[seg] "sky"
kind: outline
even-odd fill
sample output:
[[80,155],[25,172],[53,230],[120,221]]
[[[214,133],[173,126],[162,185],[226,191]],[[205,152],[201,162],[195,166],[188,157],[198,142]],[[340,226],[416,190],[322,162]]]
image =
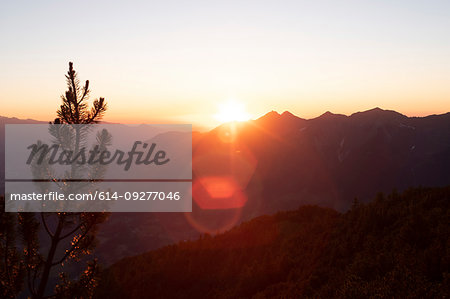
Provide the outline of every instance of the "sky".
[[172,122],[191,123],[195,126],[213,127],[222,121],[213,116],[221,113],[220,107],[231,99],[243,107],[252,119],[274,110],[282,112],[287,110],[303,118],[313,118],[327,111],[346,114],[378,107],[395,110],[410,116],[420,116],[450,112],[450,1],[402,1],[398,0],[378,1],[137,1],[2,1],[0,5],[0,116],[53,120],[62,95],[66,89],[64,75],[67,71],[69,61],[73,61],[81,80],[89,79],[93,97],[105,97],[109,106],[105,121],[130,123],[157,123]]

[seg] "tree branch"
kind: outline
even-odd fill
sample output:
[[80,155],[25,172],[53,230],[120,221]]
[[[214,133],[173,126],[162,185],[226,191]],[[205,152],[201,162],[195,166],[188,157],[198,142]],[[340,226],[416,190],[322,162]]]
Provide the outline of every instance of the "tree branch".
[[82,223],[79,225],[74,229],[72,231],[61,237],[58,239],[62,240],[73,234],[75,232],[82,227]]
[[77,103],[79,104],[81,103],[89,92],[89,80],[87,80],[85,85],[83,94],[79,102]]
[[90,230],[93,226],[92,224],[80,237],[75,244],[73,244],[71,248],[67,251],[66,252],[62,258],[59,261],[52,263],[52,267],[53,266],[60,264],[65,261],[68,256],[74,251],[76,247],[82,239],[84,239],[87,234],[88,234]]
[[49,228],[48,227],[45,219],[44,214],[43,212],[39,213],[41,214],[41,218],[45,229],[46,231],[49,235],[49,236],[53,238],[54,236],[54,234],[50,232]]
[[36,295],[35,290],[33,284],[32,286],[31,277],[30,269],[31,268],[27,267],[27,281],[28,287],[33,296],[35,296]]

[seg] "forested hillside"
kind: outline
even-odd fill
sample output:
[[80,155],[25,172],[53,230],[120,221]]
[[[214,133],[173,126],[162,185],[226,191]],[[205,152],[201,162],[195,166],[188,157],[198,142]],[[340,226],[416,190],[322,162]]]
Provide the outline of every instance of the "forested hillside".
[[379,195],[370,203],[362,204],[355,201],[352,209],[343,215],[333,210],[311,206],[304,206],[295,211],[281,212],[271,216],[260,216],[225,233],[212,237],[204,234],[198,241],[180,243],[119,261],[104,272],[97,293],[98,297],[164,298],[173,297],[207,298],[252,297],[258,298],[277,297],[321,297],[364,298],[369,296],[413,298],[428,297],[448,297],[450,293],[450,187],[433,189],[427,188],[409,189],[402,194],[392,193],[387,196]]

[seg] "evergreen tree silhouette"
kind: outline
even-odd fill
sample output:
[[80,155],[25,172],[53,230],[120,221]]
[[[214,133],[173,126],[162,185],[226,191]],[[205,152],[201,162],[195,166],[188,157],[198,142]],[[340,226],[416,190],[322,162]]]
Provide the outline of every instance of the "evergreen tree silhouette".
[[[55,287],[54,294],[49,295],[63,298],[68,297],[87,298],[92,297],[93,291],[96,285],[99,271],[96,259],[87,262],[86,256],[90,254],[95,246],[95,239],[98,225],[107,219],[108,213],[68,212],[42,212],[38,214],[28,213],[19,214],[19,225],[24,230],[41,225],[44,229],[50,241],[46,246],[39,246],[38,237],[38,229],[28,231],[24,238],[24,267],[26,274],[26,284],[32,298],[41,298],[48,297],[50,280],[53,272],[61,271],[59,267],[72,260],[86,262],[87,266],[77,280],[73,280],[64,272],[59,273],[60,283]],[[49,133],[56,138],[56,142],[63,143],[63,138],[70,139],[70,146],[77,152],[84,145],[83,140],[85,136],[87,125],[98,123],[107,109],[105,98],[95,99],[90,109],[88,103],[90,92],[88,80],[82,87],[71,61],[66,77],[68,89],[62,97],[62,103],[57,112],[58,118],[50,122]],[[101,147],[105,147],[111,140],[110,134],[103,130],[101,134],[97,134],[97,140]],[[76,178],[84,169],[74,163],[67,178]],[[71,184],[64,185],[65,191],[70,190]],[[64,129],[67,135],[63,136],[59,130]],[[90,170],[95,174],[98,169]],[[60,128],[63,124],[67,128]]]

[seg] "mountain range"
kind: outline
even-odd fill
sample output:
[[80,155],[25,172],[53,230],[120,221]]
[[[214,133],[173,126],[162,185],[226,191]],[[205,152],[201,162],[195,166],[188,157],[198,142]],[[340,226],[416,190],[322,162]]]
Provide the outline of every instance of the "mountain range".
[[[389,192],[394,189],[403,190],[412,186],[450,186],[450,113],[420,117],[408,117],[397,112],[376,108],[348,116],[327,112],[317,118],[303,119],[288,112],[280,114],[273,111],[258,119],[246,122],[224,124],[208,132],[193,132],[193,213],[113,213],[108,222],[104,224],[99,233],[100,242],[97,253],[102,260],[109,263],[126,256],[154,249],[177,241],[197,238],[200,233],[213,233],[227,230],[242,222],[263,214],[270,214],[284,210],[293,210],[304,204],[313,204],[345,212],[356,198],[363,203],[379,192]],[[28,123],[36,121],[14,119],[15,123]],[[1,118],[0,124],[11,123],[11,119]],[[0,142],[4,144],[4,129],[1,128]],[[5,149],[1,143],[0,150]]]
[[[316,118],[307,120],[299,118],[288,112],[281,114],[271,112],[253,122],[236,124],[233,147],[241,151],[245,150],[254,155],[258,165],[247,187],[251,210],[263,214],[286,209],[296,208],[299,204],[312,203],[334,208],[341,211],[346,210],[355,197],[364,202],[378,192],[389,192],[393,189],[401,190],[411,186],[442,186],[450,183],[450,113],[425,117],[408,117],[394,111],[377,108],[368,111],[355,113],[349,116],[334,114],[328,112]],[[203,146],[210,148],[212,152],[223,152],[223,148],[230,146],[219,141],[222,133],[230,130],[230,125],[226,124],[203,135],[198,142],[194,144],[194,175],[195,173],[195,153]],[[210,162],[213,166],[217,157],[212,157]],[[255,198],[261,198],[261,202],[255,202]]]

